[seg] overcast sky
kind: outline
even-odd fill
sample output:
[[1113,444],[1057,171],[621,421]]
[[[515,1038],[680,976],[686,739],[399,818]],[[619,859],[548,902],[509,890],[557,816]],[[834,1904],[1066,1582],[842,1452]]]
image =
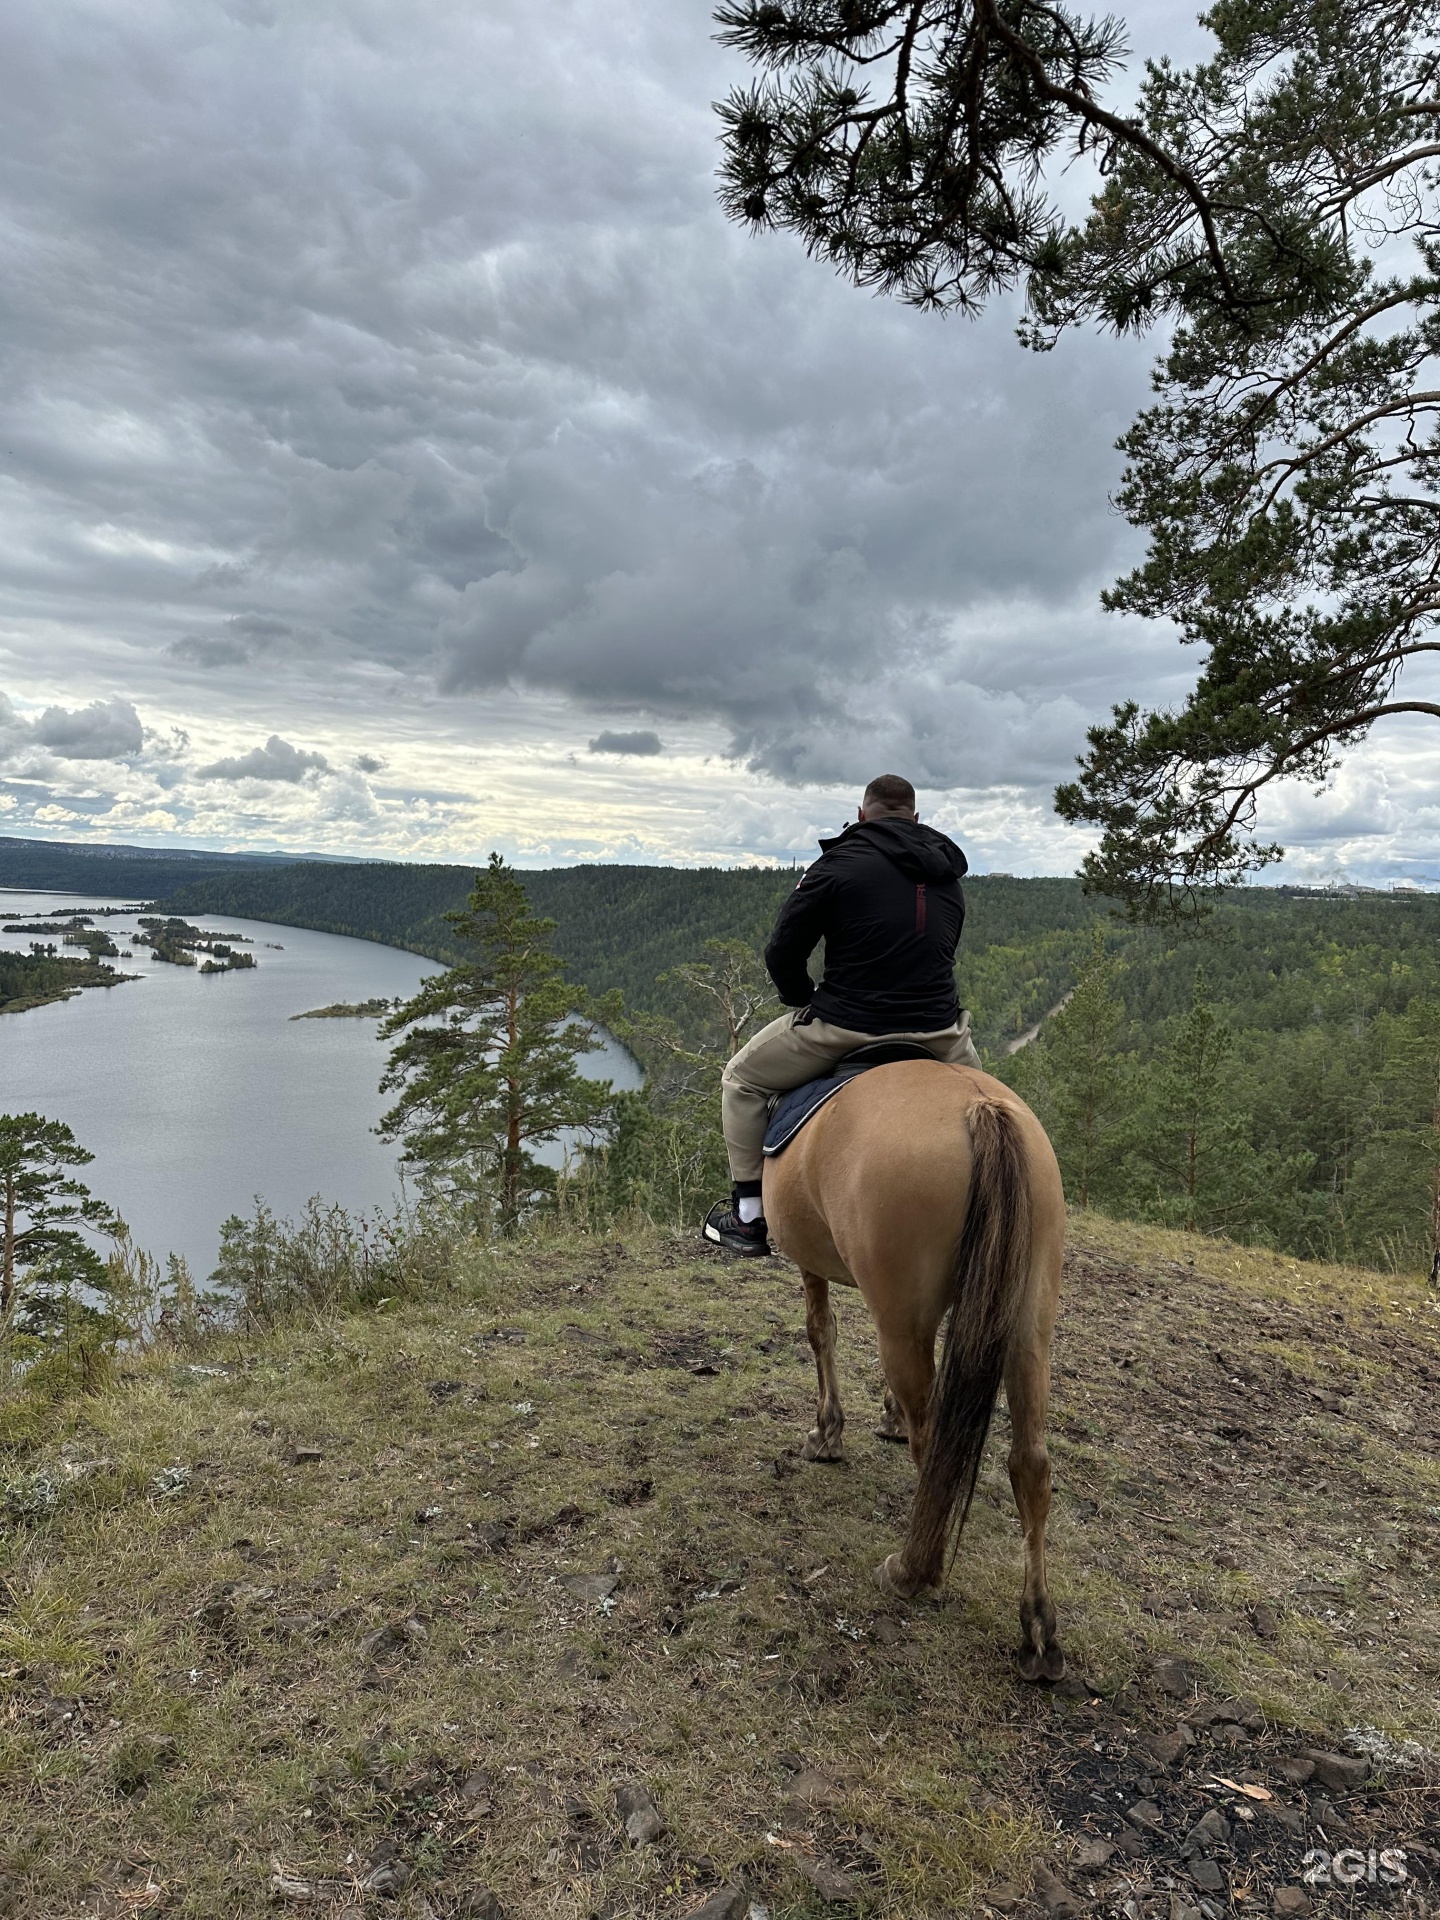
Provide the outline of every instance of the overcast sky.
[[[714,207],[715,100],[744,70],[713,44],[706,5],[667,0],[11,0],[0,27],[0,834],[469,860],[496,846],[529,865],[600,859],[733,862],[809,855],[873,771],[906,771],[979,869],[1066,872],[1087,844],[1048,808],[1091,722],[1128,695],[1156,704],[1181,694],[1189,661],[1168,632],[1099,612],[1098,590],[1138,553],[1112,508],[1116,437],[1145,396],[1152,346],[1076,337],[1045,357],[1017,346],[1012,308],[973,323],[922,316],[852,290],[787,240],[731,230]],[[1330,795],[1280,798],[1269,823],[1292,843],[1291,873],[1397,877],[1439,872],[1440,778],[1433,734],[1412,722],[1356,755]],[[1134,23],[1140,48],[1198,46],[1189,8],[1150,3]]]

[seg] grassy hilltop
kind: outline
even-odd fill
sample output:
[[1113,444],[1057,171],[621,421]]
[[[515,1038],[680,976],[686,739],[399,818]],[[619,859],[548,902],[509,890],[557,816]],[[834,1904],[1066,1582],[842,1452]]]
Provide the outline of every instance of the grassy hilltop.
[[[567,1231],[498,1248],[460,1247],[410,1298],[185,1352],[152,1351],[88,1398],[51,1407],[22,1392],[0,1402],[0,1912],[46,1920],[89,1914],[516,1916],[684,1916],[724,1885],[786,1920],[834,1909],[908,1920],[1032,1908],[1167,1920],[1201,1911],[1266,1914],[1311,1847],[1406,1847],[1411,1890],[1433,1900],[1440,1850],[1440,1795],[1396,1748],[1371,1771],[1343,1743],[1357,1725],[1440,1747],[1440,1315],[1421,1285],[1091,1218],[1076,1219],[1057,1349],[1053,1576],[1073,1677],[1054,1695],[1024,1688],[1011,1673],[1020,1554],[1003,1464],[1003,1415],[944,1604],[910,1611],[874,1589],[870,1568],[898,1539],[911,1488],[906,1454],[871,1437],[879,1390],[869,1323],[854,1298],[839,1302],[849,1461],[839,1469],[800,1462],[814,1397],[794,1271],[712,1258],[692,1239],[649,1230],[603,1239]],[[634,1783],[653,1796],[666,1830],[646,1845],[624,1839],[615,1793]],[[1359,1893],[1367,1912],[1398,1900],[1379,1885]]]

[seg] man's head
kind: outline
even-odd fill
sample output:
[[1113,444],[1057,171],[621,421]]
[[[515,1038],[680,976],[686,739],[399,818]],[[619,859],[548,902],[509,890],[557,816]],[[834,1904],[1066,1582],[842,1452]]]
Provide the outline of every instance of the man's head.
[[883,774],[870,781],[863,795],[859,816],[861,821],[875,821],[894,818],[914,821],[918,817],[915,808],[915,790],[909,781],[897,774]]

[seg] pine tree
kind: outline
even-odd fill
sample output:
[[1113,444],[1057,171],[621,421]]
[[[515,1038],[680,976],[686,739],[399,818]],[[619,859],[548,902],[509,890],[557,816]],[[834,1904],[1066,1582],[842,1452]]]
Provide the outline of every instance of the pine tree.
[[1197,967],[1191,1008],[1172,1025],[1170,1037],[1150,1078],[1150,1098],[1140,1118],[1136,1144],[1138,1157],[1158,1178],[1162,1212],[1189,1230],[1221,1222],[1236,1194],[1244,1189],[1244,1124],[1234,1102],[1225,1069],[1235,1043],[1232,1032],[1211,1002],[1203,969]]
[[[1318,784],[1382,717],[1440,714],[1423,672],[1440,624],[1435,355],[1440,298],[1438,0],[1223,0],[1200,15],[1209,44],[1197,65],[1151,61],[1128,101],[1114,78],[1125,52],[1123,23],[1038,0],[719,0],[719,38],[758,69],[721,104],[721,206],[748,228],[790,231],[852,281],[927,309],[974,311],[1021,282],[1030,299],[1020,336],[1043,350],[1081,320],[1123,333],[1167,323],[1168,347],[1154,380],[1157,398],[1119,443],[1128,460],[1116,504],[1150,538],[1147,559],[1106,597],[1110,606],[1175,624],[1200,658],[1186,701],[1148,712],[1129,700],[1092,731],[1078,778],[1057,790],[1061,815],[1104,829],[1082,870],[1091,889],[1153,915],[1204,910],[1214,890],[1279,856],[1256,814],[1279,778]],[[1089,217],[1081,220],[1069,158],[1097,163]]]
[[404,1139],[404,1158],[431,1183],[453,1180],[489,1195],[503,1232],[513,1232],[536,1197],[554,1187],[553,1174],[534,1159],[531,1150],[571,1129],[603,1126],[611,1101],[610,1085],[581,1076],[576,1059],[603,1045],[593,1025],[580,1016],[585,997],[562,981],[563,964],[550,949],[555,922],[533,915],[523,883],[495,852],[460,910],[445,915],[465,959],[428,980],[381,1025],[380,1038],[404,1037],[391,1053],[380,1087],[400,1096],[380,1124],[382,1137]]
[[113,1236],[121,1226],[111,1207],[96,1198],[68,1170],[90,1164],[94,1156],[79,1145],[68,1125],[31,1113],[0,1116],[0,1336],[14,1328],[42,1342],[65,1330],[77,1314],[96,1327],[113,1331],[98,1304],[107,1292],[107,1265],[83,1231]]
[[1090,955],[1066,1003],[1048,1019],[1042,1031],[1039,1064],[1044,1083],[1043,1112],[1071,1198],[1082,1208],[1088,1208],[1104,1169],[1114,1164],[1110,1146],[1123,1107],[1126,1083],[1124,1065],[1115,1047],[1126,1009],[1117,989],[1118,963],[1107,953],[1103,928],[1093,930]]
[[1352,1231],[1371,1253],[1383,1253],[1392,1265],[1422,1260],[1434,1284],[1440,1284],[1440,1001],[1417,997],[1401,1016],[1381,1015],[1376,1023],[1381,1059],[1374,1080],[1373,1120],[1369,1137],[1357,1159],[1346,1197]]

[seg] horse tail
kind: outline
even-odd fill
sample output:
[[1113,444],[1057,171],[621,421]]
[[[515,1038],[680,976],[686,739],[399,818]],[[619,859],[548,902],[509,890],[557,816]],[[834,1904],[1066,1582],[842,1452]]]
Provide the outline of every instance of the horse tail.
[[1029,1274],[1032,1210],[1028,1170],[1019,1126],[1013,1109],[982,1096],[968,1110],[972,1168],[968,1208],[955,1259],[948,1326],[930,1399],[927,1431],[906,1556],[912,1567],[940,1570],[952,1531],[956,1543],[969,1511],[1007,1355]]

